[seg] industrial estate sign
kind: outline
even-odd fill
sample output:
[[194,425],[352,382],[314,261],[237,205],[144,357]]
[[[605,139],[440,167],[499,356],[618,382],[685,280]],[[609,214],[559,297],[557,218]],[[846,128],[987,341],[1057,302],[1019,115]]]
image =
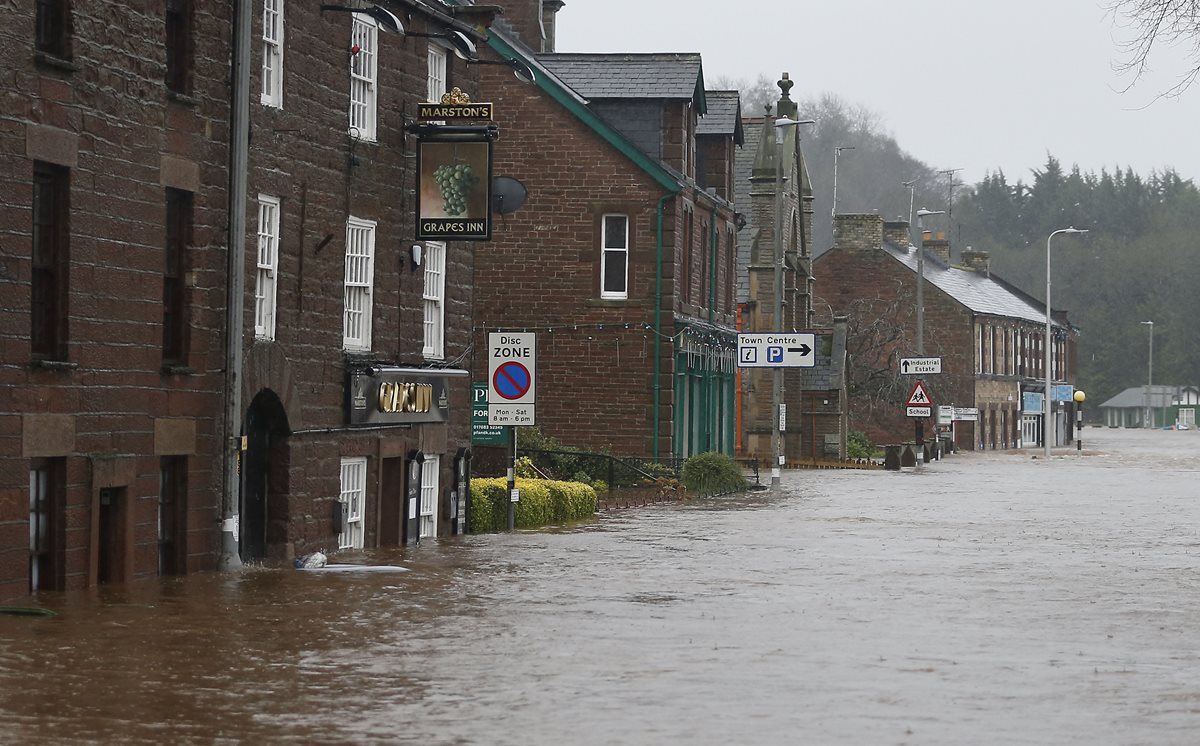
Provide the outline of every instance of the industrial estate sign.
[[439,370],[435,376],[427,369],[411,369],[395,367],[374,366],[352,369],[348,375],[346,411],[348,424],[353,425],[427,423],[446,422],[448,418],[448,387],[447,376],[465,376],[468,371],[454,370]]
[[738,366],[744,368],[753,367],[766,368],[815,367],[815,343],[816,335],[812,333],[738,333]]
[[536,333],[527,332],[498,332],[488,334],[488,349],[489,371],[487,396],[490,425],[530,426],[535,424]]
[[916,357],[914,358],[902,358],[900,364],[900,370],[901,374],[940,374],[942,371],[942,357]]

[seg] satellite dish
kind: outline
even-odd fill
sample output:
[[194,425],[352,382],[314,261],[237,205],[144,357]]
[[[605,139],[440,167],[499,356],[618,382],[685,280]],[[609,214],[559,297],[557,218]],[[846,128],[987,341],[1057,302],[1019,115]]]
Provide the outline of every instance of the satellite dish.
[[492,179],[492,190],[491,209],[494,214],[506,215],[517,211],[524,203],[528,194],[524,185],[515,178],[504,176],[497,176]]

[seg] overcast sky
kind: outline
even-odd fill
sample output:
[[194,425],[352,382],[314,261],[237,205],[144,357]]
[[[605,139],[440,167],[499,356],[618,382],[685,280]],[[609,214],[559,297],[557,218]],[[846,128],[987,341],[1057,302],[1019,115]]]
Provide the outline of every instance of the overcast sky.
[[[1029,171],[1044,164],[1048,150],[1068,167],[1077,163],[1084,172],[1129,165],[1142,175],[1171,165],[1185,178],[1200,178],[1200,84],[1177,98],[1155,100],[1187,68],[1182,53],[1168,49],[1154,61],[1155,70],[1126,93],[1120,92],[1132,81],[1112,68],[1123,57],[1119,45],[1123,32],[1106,13],[1104,0],[786,0],[568,0],[558,16],[558,52],[701,52],[707,81],[722,76],[754,80],[762,72],[776,79],[785,69],[796,82],[793,99],[830,92],[875,111],[903,149],[936,168],[963,168],[958,178],[975,183],[987,172],[1002,169],[1011,181],[1030,180]],[[704,7],[712,8],[711,18],[703,18]]]

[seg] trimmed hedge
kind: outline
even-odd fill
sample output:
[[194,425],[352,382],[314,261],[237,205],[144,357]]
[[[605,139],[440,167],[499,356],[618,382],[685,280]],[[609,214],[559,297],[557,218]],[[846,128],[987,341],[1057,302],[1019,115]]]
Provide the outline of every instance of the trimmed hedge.
[[747,483],[740,466],[727,454],[716,452],[708,452],[688,458],[681,469],[681,479],[688,492],[701,495],[724,494],[746,490]]
[[[520,500],[515,506],[515,528],[535,528],[589,517],[595,513],[597,508],[596,492],[591,486],[580,483],[517,477],[514,482],[520,493]],[[469,529],[471,533],[487,533],[506,530],[509,499],[506,477],[492,478],[478,478],[471,480],[472,509]]]

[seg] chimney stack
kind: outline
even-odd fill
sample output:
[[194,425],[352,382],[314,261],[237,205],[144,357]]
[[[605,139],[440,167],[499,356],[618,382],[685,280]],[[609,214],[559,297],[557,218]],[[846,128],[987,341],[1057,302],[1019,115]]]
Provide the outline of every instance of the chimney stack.
[[898,245],[906,250],[911,246],[910,235],[909,229],[910,225],[908,221],[901,219],[883,222],[883,235],[885,240]]
[[970,246],[962,251],[961,256],[962,264],[971,271],[990,276],[990,256],[988,252],[973,250]]
[[864,214],[846,213],[835,216],[834,227],[834,248],[839,248],[855,251],[879,250],[882,245],[884,236],[884,222],[878,214]]
[[937,259],[944,265],[949,266],[950,262],[950,242],[946,240],[944,231],[939,231],[935,234],[931,231],[925,231],[925,236],[923,240],[923,246],[928,255]]
[[542,0],[541,8],[542,36],[542,53],[552,53],[556,51],[556,14],[565,4],[564,0]]

